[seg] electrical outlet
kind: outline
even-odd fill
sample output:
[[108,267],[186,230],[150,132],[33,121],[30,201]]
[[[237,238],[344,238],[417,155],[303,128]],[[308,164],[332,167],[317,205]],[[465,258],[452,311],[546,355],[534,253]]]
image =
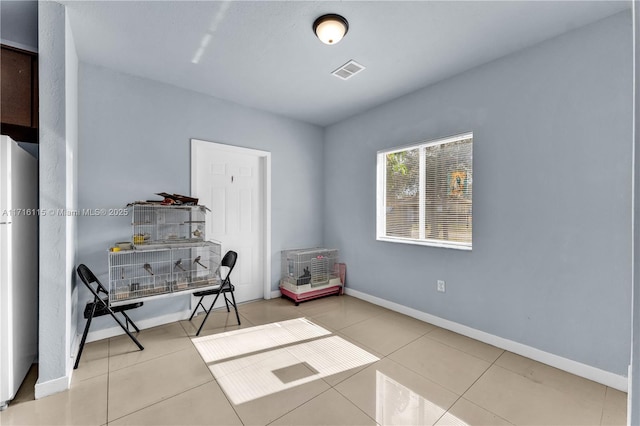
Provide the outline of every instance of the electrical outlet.
[[437,283],[437,291],[440,292],[445,292],[446,290],[446,285],[444,280],[438,280]]

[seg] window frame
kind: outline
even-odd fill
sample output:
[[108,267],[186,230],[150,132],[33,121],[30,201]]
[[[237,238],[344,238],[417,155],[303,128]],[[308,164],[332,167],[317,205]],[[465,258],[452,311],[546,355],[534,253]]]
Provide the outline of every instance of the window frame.
[[[447,248],[469,251],[472,251],[472,242],[449,241],[438,239],[431,239],[424,236],[425,206],[425,187],[426,183],[425,162],[425,148],[470,139],[473,148],[473,131],[433,140],[424,141],[403,146],[389,148],[377,151],[376,160],[377,164],[376,179],[376,240],[378,241]],[[386,236],[386,155],[394,153],[411,150],[418,149],[420,158],[419,163],[419,221],[420,237],[416,238],[393,236]],[[471,168],[473,169],[473,156]]]

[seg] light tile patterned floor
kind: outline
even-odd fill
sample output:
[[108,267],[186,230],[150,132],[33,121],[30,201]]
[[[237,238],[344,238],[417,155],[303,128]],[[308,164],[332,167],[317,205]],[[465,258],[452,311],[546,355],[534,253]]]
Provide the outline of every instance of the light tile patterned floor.
[[376,357],[377,361],[235,405],[221,387],[191,341],[202,317],[144,330],[138,336],[146,350],[140,352],[125,335],[87,344],[78,370],[74,372],[71,390],[34,401],[32,388],[37,374],[33,375],[6,411],[0,413],[0,425],[321,425],[418,424],[423,425],[624,425],[626,421],[626,394],[488,345],[348,296],[332,296],[294,306],[289,300],[277,299],[239,305],[242,325],[238,326],[234,315],[219,310],[211,315],[201,335],[216,334],[303,317]]

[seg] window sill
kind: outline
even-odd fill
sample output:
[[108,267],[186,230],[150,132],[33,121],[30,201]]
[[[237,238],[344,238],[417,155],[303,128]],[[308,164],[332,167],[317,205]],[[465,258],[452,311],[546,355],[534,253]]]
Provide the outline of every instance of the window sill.
[[408,238],[392,237],[384,237],[378,236],[376,239],[379,241],[395,243],[418,245],[425,246],[445,248],[468,251],[472,251],[472,243],[464,243],[448,242],[440,240],[420,240]]

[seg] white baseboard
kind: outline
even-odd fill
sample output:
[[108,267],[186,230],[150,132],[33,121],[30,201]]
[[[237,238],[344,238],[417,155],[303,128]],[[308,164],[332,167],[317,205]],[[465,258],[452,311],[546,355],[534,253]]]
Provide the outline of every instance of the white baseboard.
[[633,388],[632,384],[633,382],[633,373],[632,364],[629,364],[628,369],[628,384],[627,407],[627,425],[631,425],[632,414],[632,410],[636,403],[633,400],[632,390]]
[[280,298],[282,294],[279,290],[276,290],[271,292],[270,297],[272,299],[276,298]]
[[507,339],[497,336],[445,319],[374,296],[346,287],[345,293],[352,296],[443,328],[531,359],[596,382],[624,392],[628,392],[628,378],[544,351]]
[[75,361],[78,351],[80,345],[81,335],[79,334],[75,334],[73,341],[71,345],[71,350],[67,364],[67,374],[70,378],[70,382],[72,377],[74,371],[74,367]]
[[70,352],[70,356],[67,362],[66,370],[67,374],[65,376],[41,383],[36,383],[35,388],[35,398],[38,399],[69,389],[71,383],[75,359],[79,347],[80,339],[78,335],[76,335],[71,342]]
[[64,391],[70,388],[71,380],[71,375],[67,375],[65,376],[41,383],[37,382],[35,386],[35,399],[39,399],[60,392]]
[[[188,319],[191,314],[191,310],[185,310],[180,312],[165,315],[141,320],[134,321],[141,330],[146,329],[169,323]],[[125,334],[124,330],[114,322],[115,327],[88,332],[86,341],[87,343]],[[118,319],[122,319],[120,315]],[[73,355],[75,359],[75,352]]]

